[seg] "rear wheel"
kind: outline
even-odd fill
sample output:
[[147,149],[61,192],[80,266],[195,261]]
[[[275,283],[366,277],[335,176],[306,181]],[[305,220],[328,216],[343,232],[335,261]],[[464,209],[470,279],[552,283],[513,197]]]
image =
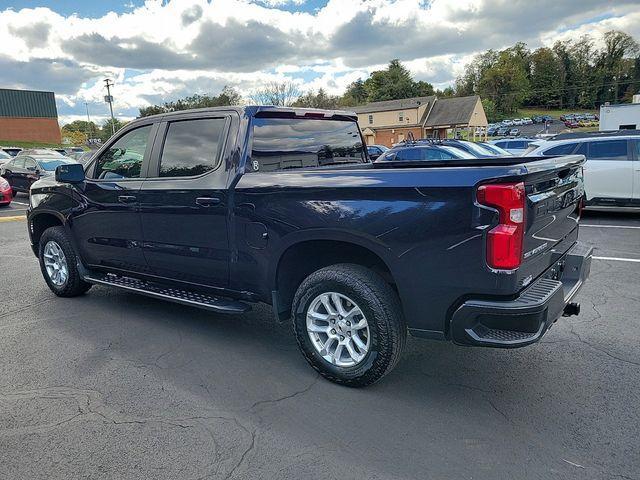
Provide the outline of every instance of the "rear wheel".
[[55,226],[44,231],[40,239],[39,248],[39,260],[42,273],[49,288],[57,295],[63,297],[73,297],[83,294],[91,288],[91,284],[84,282],[81,278],[77,266],[77,258],[70,241],[63,227]]
[[303,354],[312,367],[327,379],[340,384],[356,387],[361,387],[374,383],[392,370],[401,356],[406,340],[406,327],[402,314],[399,300],[394,290],[376,273],[362,266],[349,264],[338,264],[315,271],[303,281],[295,295],[292,310],[296,339]]

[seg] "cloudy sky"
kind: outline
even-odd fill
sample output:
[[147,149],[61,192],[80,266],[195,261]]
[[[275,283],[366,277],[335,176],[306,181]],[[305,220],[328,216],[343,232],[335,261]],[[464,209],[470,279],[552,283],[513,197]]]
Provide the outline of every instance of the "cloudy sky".
[[115,113],[124,120],[136,116],[139,107],[198,93],[216,93],[229,84],[246,96],[265,82],[288,79],[298,83],[302,90],[322,88],[340,95],[347,84],[382,67],[392,58],[400,58],[418,79],[428,81],[441,88],[451,84],[475,53],[490,48],[501,48],[522,40],[532,48],[589,33],[597,36],[614,27],[640,38],[640,0],[224,0],[0,0],[0,87],[54,90],[62,123],[85,116],[85,101],[93,118],[101,121],[109,111],[103,102],[105,77],[114,78]]

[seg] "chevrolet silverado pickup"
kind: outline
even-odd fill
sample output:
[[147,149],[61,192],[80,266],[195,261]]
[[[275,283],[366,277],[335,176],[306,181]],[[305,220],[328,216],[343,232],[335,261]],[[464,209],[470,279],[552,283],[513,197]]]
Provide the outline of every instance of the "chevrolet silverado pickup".
[[559,317],[579,313],[579,304],[571,301],[589,274],[592,251],[578,241],[583,155],[536,158],[503,157],[433,161],[399,161],[371,162],[354,114],[349,112],[265,107],[225,107],[163,114],[134,120],[107,142],[87,165],[60,165],[54,176],[38,181],[31,187],[28,227],[32,247],[49,288],[61,298],[84,294],[96,283],[222,313],[242,314],[256,301],[271,304],[277,322],[290,321],[303,356],[323,376],[342,385],[365,386],[383,377],[398,363],[408,334],[470,346],[512,348],[536,343]]

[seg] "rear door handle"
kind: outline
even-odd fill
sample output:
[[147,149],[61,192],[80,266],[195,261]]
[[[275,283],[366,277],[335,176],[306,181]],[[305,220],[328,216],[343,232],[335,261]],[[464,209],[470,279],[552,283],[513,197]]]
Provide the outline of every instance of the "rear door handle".
[[217,205],[221,203],[221,199],[216,197],[197,197],[195,203],[201,206],[206,207]]
[[122,196],[118,196],[118,201],[121,203],[132,203],[136,201],[136,197],[135,196],[131,196],[123,195]]

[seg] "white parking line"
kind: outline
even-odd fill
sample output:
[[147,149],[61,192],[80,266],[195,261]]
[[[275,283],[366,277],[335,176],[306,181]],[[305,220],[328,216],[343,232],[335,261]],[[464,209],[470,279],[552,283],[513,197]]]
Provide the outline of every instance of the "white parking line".
[[609,228],[630,229],[640,229],[640,226],[630,226],[610,225],[604,225],[584,224],[580,224],[580,227],[584,227],[605,228]]
[[609,257],[593,256],[592,258],[597,260],[614,261],[628,262],[635,263],[640,263],[640,259],[623,258],[617,257]]
[[27,203],[19,202],[14,200],[11,202],[19,205],[29,206],[29,204]]

